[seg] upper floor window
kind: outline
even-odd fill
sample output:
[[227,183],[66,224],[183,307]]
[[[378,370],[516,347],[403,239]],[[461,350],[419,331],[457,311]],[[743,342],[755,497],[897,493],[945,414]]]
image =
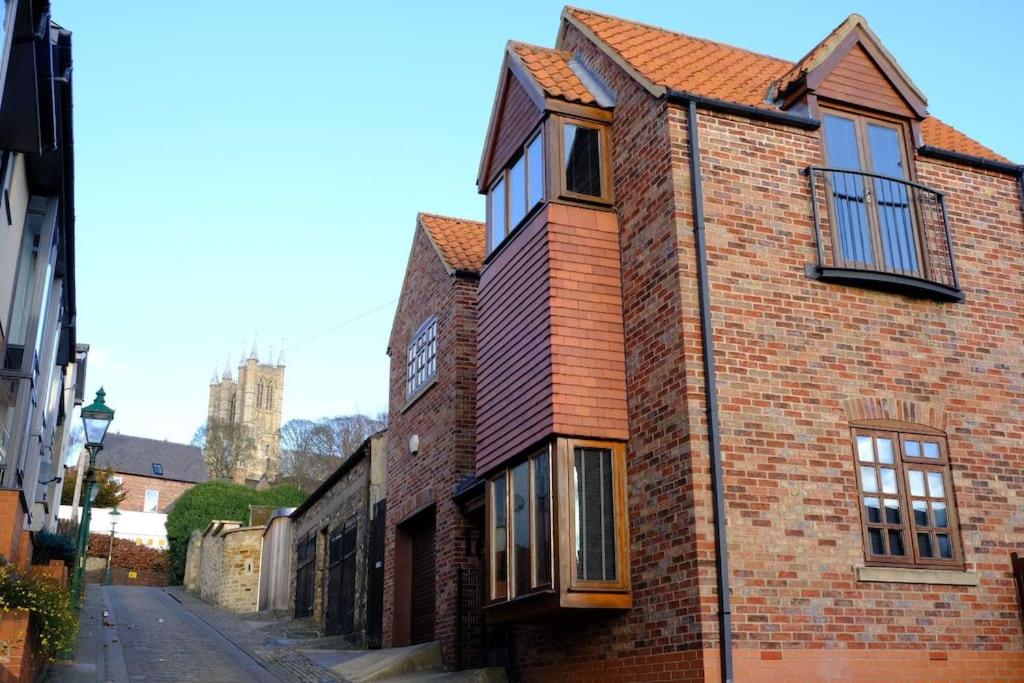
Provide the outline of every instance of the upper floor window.
[[435,377],[437,369],[437,316],[432,316],[420,326],[413,336],[408,348],[407,363],[407,398],[413,395]]
[[961,566],[963,562],[953,500],[950,468],[945,439],[937,435],[858,428],[853,430],[859,487],[866,559],[869,563],[904,566]]
[[511,164],[499,173],[488,194],[488,252],[501,244],[504,240],[543,199],[544,189],[543,134],[538,130],[517,154]]
[[159,490],[146,489],[144,496],[144,512],[157,512],[159,505]]
[[161,463],[152,463],[152,468],[154,475],[159,476],[164,476],[164,469]]
[[564,141],[563,150],[564,160],[565,190],[569,193],[595,197],[602,197],[602,173],[600,132],[597,128],[575,124],[564,123]]

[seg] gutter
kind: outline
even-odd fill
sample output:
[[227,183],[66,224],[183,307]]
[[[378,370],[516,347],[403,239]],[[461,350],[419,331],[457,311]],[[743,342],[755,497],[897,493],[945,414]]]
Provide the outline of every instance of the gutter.
[[996,161],[972,155],[947,150],[929,145],[923,145],[917,149],[922,155],[942,160],[963,164],[981,169],[1013,174],[1019,177],[1024,173],[1024,167],[1013,163]]
[[731,603],[721,444],[718,410],[717,384],[714,360],[713,338],[706,244],[697,111],[698,98],[687,99],[690,167],[694,221],[694,233],[697,262],[701,336],[709,446],[712,469],[713,513],[715,528],[716,569],[719,612],[719,628],[721,667],[721,680],[725,683],[732,683],[734,679],[732,650]]
[[739,115],[766,122],[792,126],[805,130],[816,130],[822,125],[818,119],[776,110],[764,109],[748,105],[744,105],[714,98],[705,97],[684,91],[668,88],[665,94],[668,101],[679,104],[688,104],[693,103],[710,110]]

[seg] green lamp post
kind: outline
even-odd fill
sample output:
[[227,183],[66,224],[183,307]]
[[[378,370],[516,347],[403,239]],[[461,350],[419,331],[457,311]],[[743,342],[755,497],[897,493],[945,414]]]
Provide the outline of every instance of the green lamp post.
[[93,491],[96,487],[95,470],[96,456],[103,446],[103,442],[110,424],[114,417],[114,411],[105,404],[105,390],[101,387],[97,392],[94,402],[82,409],[81,414],[85,435],[85,447],[89,455],[89,462],[82,496],[84,500],[82,515],[79,525],[78,541],[75,556],[75,568],[72,585],[72,599],[76,609],[80,606],[80,598],[85,567],[92,501],[94,497]]
[[106,585],[110,585],[112,580],[112,570],[111,566],[112,558],[112,552],[118,519],[121,514],[116,506],[109,512],[111,526],[110,533],[110,541],[108,551],[108,555],[104,583]]

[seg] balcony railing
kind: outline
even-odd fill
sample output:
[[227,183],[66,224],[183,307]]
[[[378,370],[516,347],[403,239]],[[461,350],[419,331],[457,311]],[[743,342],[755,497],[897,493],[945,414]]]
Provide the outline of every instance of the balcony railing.
[[898,291],[950,301],[964,301],[959,284],[943,193],[905,179],[856,170],[810,166],[803,172],[809,177],[818,260],[818,264],[809,268],[809,275],[824,280]]

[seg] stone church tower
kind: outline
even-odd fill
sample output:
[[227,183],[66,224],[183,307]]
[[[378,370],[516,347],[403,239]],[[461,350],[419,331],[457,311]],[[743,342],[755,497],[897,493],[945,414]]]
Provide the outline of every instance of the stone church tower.
[[252,431],[256,444],[256,451],[245,458],[244,477],[248,482],[274,481],[278,475],[280,462],[280,432],[283,400],[285,363],[283,350],[275,364],[270,360],[266,363],[260,362],[255,344],[250,354],[239,366],[237,380],[233,379],[230,368],[226,368],[219,380],[215,374],[211,381],[209,399],[208,418],[245,425]]

